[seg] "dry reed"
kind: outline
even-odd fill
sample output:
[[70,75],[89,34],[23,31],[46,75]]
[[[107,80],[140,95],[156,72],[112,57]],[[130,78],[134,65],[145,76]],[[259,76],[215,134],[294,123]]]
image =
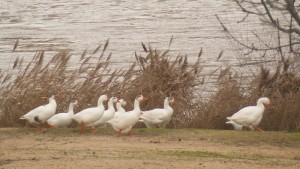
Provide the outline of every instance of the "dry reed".
[[[142,111],[163,106],[163,101],[166,96],[173,96],[177,100],[174,106],[174,115],[171,122],[168,126],[174,128],[192,127],[197,128],[227,129],[231,127],[225,124],[226,118],[244,106],[256,104],[257,98],[263,96],[270,97],[273,106],[267,109],[261,124],[265,130],[300,130],[300,93],[299,89],[300,83],[299,73],[291,69],[294,65],[289,65],[285,62],[281,62],[273,74],[264,66],[246,89],[242,84],[241,77],[232,76],[230,67],[223,70],[218,68],[215,72],[220,71],[219,76],[215,79],[219,86],[216,92],[212,93],[208,101],[203,101],[198,91],[200,85],[206,85],[206,78],[201,73],[200,59],[203,52],[200,50],[197,61],[189,64],[187,56],[181,55],[174,57],[169,54],[169,50],[161,51],[142,44],[145,54],[135,54],[136,59],[128,69],[111,70],[111,53],[106,54],[109,43],[108,39],[104,45],[100,44],[91,54],[87,49],[82,53],[75,68],[70,66],[75,64],[70,62],[72,56],[68,50],[62,50],[45,63],[45,56],[44,51],[38,51],[27,65],[23,66],[23,59],[16,58],[11,71],[5,72],[0,71],[0,103],[1,109],[0,114],[0,127],[16,127],[25,126],[24,122],[19,120],[20,116],[37,106],[46,103],[41,97],[50,96],[53,91],[61,91],[61,96],[57,98],[58,112],[66,110],[70,101],[77,98],[81,105],[75,112],[95,105],[100,94],[106,93],[111,96],[119,96],[127,100],[129,104],[128,110],[133,109],[133,101],[137,94],[142,94],[150,99],[141,105]],[[221,59],[222,51],[216,60]],[[142,123],[137,127],[144,127]]]

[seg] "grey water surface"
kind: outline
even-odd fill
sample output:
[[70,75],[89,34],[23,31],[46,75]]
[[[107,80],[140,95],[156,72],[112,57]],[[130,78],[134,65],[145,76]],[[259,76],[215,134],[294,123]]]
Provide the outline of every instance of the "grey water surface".
[[[264,26],[258,18],[248,16],[243,23],[239,23],[245,15],[233,0],[70,0],[66,1],[58,0],[28,0],[24,1],[16,0],[0,1],[0,69],[5,70],[9,68],[16,57],[23,57],[25,61],[30,61],[37,50],[45,50],[46,57],[50,57],[62,49],[70,49],[74,58],[72,62],[78,61],[82,53],[86,48],[91,52],[100,44],[104,44],[108,38],[110,42],[107,52],[112,52],[111,60],[115,68],[125,67],[131,65],[135,59],[134,53],[145,55],[140,42],[150,46],[154,49],[165,50],[170,49],[170,55],[175,56],[179,54],[188,55],[188,61],[192,63],[196,60],[200,49],[204,49],[201,60],[203,74],[210,74],[216,72],[214,77],[205,81],[213,84],[208,87],[208,91],[213,88],[216,79],[220,70],[230,66],[234,67],[253,58],[243,55],[238,44],[225,34],[216,16],[217,14],[234,36],[243,41],[250,44],[255,37],[251,32],[267,36],[273,33]],[[19,44],[15,52],[11,53],[17,38],[19,40]],[[222,57],[218,60],[218,54],[223,51]],[[171,37],[173,37],[171,46],[169,46]]]

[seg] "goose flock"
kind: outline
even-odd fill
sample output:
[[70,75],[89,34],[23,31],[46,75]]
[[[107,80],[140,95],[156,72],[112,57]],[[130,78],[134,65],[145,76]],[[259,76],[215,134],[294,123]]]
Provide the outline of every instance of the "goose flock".
[[[126,100],[115,97],[108,98],[106,94],[99,96],[97,106],[84,109],[75,114],[73,109],[80,104],[76,99],[69,104],[68,112],[55,113],[57,108],[57,104],[55,100],[55,95],[53,94],[49,99],[49,103],[35,108],[19,118],[25,120],[31,124],[37,125],[38,130],[44,131],[43,126],[47,125],[48,128],[65,128],[70,126],[74,121],[81,126],[81,132],[84,133],[87,127],[89,128],[91,133],[94,132],[97,127],[110,126],[117,132],[118,137],[120,137],[124,134],[132,135],[131,130],[139,121],[145,124],[147,128],[165,128],[170,121],[173,115],[173,108],[170,106],[175,103],[175,99],[172,97],[166,97],[164,101],[164,108],[156,108],[151,110],[143,111],[140,108],[140,102],[147,100],[147,98],[142,95],[137,96],[134,101],[134,108],[130,111],[126,111],[124,108],[127,104]],[[263,97],[258,99],[256,106],[250,106],[243,108],[228,118],[226,124],[231,124],[235,130],[251,130],[264,131],[258,127],[262,119],[265,108],[265,105],[270,105],[270,99]],[[104,102],[108,102],[106,111],[105,109]]]

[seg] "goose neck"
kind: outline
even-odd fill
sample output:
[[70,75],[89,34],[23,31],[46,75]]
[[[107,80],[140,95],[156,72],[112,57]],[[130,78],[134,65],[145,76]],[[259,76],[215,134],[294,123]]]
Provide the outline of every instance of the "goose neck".
[[263,103],[259,101],[257,103],[257,107],[258,107],[263,110],[265,109],[265,107]]
[[56,102],[54,98],[49,98],[49,103],[53,103]]
[[116,107],[118,111],[122,109],[121,103],[117,102],[119,103],[116,103]]
[[112,109],[113,107],[113,102],[114,101],[110,100],[108,102],[108,109]]
[[74,104],[72,102],[69,106],[68,114],[69,113],[70,114],[74,114],[74,110],[73,112],[74,108]]
[[166,98],[164,101],[164,109],[166,109],[170,107],[168,99]]
[[134,104],[134,110],[136,110],[140,111],[140,109],[139,100],[135,99]]
[[102,98],[101,100],[100,98],[98,101],[98,107],[104,107],[103,102]]
[[49,105],[56,106],[57,105],[55,99],[51,98],[49,100]]

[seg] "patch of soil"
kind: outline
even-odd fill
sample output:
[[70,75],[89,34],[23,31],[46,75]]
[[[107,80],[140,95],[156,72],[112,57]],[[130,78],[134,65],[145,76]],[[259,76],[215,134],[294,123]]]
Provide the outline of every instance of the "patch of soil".
[[48,169],[59,168],[63,169],[108,168],[138,169],[143,168],[167,168],[171,169],[194,168],[215,168],[226,169],[233,168],[254,169],[252,168],[279,169],[285,168],[292,169],[296,169],[300,168],[299,156],[299,148],[274,146],[267,144],[254,144],[248,145],[228,143],[221,141],[215,141],[218,136],[218,132],[210,134],[204,138],[189,130],[177,132],[175,130],[160,133],[146,134],[137,132],[131,137],[124,136],[122,139],[116,137],[116,133],[104,131],[109,129],[105,129],[92,134],[82,134],[73,130],[60,132],[56,132],[48,131],[44,133],[38,133],[37,131],[25,132],[10,132],[0,133],[0,169],[8,169],[15,168],[30,169],[39,168]]

